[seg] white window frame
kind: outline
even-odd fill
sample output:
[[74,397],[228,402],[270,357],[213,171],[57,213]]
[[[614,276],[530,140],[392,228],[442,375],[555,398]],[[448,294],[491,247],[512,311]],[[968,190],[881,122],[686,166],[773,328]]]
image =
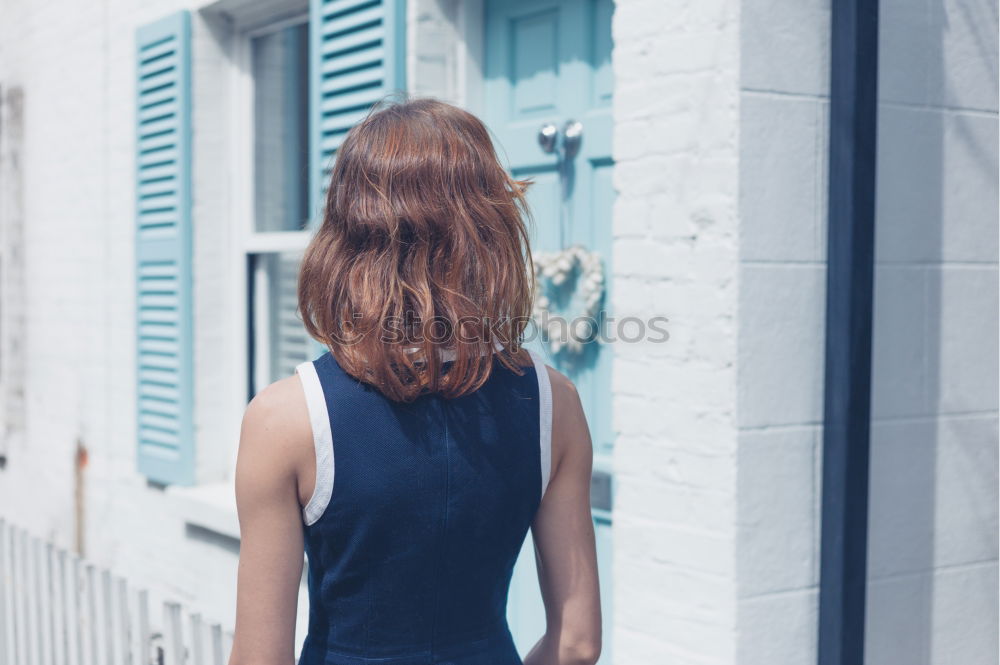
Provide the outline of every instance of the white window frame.
[[[255,312],[267,312],[262,301],[268,291],[268,274],[259,267],[252,276],[248,273],[249,256],[259,254],[304,251],[313,233],[309,230],[280,232],[259,232],[255,230],[254,205],[254,87],[251,43],[254,38],[296,25],[308,24],[309,12],[297,13],[239,30],[235,36],[233,46],[234,73],[233,82],[233,133],[231,163],[233,201],[231,233],[233,238],[231,264],[234,273],[231,278],[234,313],[231,339],[235,340],[233,366],[239,379],[240,397],[244,405],[248,396],[250,372],[248,320],[249,316],[248,289],[254,279]],[[271,382],[269,347],[265,336],[257,347],[253,364],[254,370],[253,384],[259,389]],[[268,325],[256,325],[257,331],[268,331]]]

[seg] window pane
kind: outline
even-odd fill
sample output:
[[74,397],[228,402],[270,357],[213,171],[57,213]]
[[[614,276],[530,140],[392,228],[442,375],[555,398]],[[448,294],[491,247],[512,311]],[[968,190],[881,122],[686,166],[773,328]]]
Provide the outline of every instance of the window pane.
[[310,339],[304,329],[297,310],[297,279],[301,254],[297,252],[260,254],[251,257],[252,279],[251,315],[250,319],[252,347],[252,380],[251,395],[272,382],[291,375],[298,364],[312,358]]
[[303,229],[308,215],[308,65],[308,24],[300,24],[253,38],[251,43],[254,90],[254,160],[255,168],[254,197],[255,229],[259,232],[294,231]]

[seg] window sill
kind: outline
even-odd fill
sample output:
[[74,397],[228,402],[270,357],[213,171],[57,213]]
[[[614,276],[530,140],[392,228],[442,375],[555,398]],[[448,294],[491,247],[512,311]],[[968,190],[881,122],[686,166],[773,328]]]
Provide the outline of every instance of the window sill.
[[170,486],[166,491],[177,503],[179,516],[188,524],[238,541],[240,537],[234,490],[231,482],[221,482],[188,487]]

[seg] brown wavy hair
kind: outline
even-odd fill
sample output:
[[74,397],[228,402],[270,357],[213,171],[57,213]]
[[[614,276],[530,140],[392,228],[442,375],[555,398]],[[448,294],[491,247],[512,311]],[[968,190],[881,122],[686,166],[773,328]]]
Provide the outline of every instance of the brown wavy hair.
[[534,285],[527,225],[532,219],[524,194],[531,181],[513,179],[499,163],[488,129],[476,116],[460,108],[429,97],[379,103],[347,135],[337,153],[326,198],[322,224],[305,252],[298,283],[299,307],[307,332],[327,347],[345,371],[396,401],[411,401],[428,392],[455,398],[478,389],[489,378],[495,359],[518,374],[529,361],[520,345],[530,314]]

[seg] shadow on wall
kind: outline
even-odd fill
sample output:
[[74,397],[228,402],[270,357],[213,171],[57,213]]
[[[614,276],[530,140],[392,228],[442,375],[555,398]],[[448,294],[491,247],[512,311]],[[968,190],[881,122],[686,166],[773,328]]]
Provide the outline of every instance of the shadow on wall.
[[871,665],[930,665],[937,662],[996,663],[997,464],[997,226],[997,7],[993,1],[930,0],[926,5],[902,0],[885,0],[881,6],[877,229],[873,363],[873,405],[866,660]]

